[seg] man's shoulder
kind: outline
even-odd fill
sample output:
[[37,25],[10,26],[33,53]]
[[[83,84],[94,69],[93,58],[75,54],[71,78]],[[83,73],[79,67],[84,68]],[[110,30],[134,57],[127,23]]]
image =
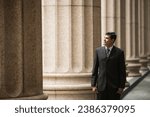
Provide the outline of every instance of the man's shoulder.
[[105,46],[100,46],[96,48],[97,51],[103,49],[104,47]]
[[122,49],[115,46],[114,47],[115,49],[120,52],[124,52]]

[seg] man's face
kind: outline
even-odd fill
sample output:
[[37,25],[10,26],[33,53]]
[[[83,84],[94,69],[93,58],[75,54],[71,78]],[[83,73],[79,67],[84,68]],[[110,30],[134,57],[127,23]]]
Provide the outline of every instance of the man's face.
[[106,47],[111,47],[113,45],[114,41],[114,39],[112,39],[109,37],[111,36],[105,35],[103,43]]

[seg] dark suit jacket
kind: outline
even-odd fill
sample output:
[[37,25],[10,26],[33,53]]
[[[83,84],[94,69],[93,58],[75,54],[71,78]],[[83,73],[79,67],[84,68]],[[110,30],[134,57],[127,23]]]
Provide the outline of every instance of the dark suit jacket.
[[100,47],[96,49],[95,57],[93,66],[92,75],[91,83],[92,87],[94,87],[96,86],[98,91],[103,91],[105,89],[106,85],[106,84],[112,87],[113,88],[124,88],[125,86],[126,76],[125,63],[124,52],[120,49],[114,46],[113,47],[110,54],[108,58],[106,56],[105,47]]

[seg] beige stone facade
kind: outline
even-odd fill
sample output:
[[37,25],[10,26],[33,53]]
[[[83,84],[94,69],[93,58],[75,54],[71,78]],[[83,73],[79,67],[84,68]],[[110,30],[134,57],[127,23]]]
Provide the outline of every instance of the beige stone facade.
[[130,77],[137,77],[143,75],[144,72],[149,70],[150,64],[150,45],[149,47],[150,39],[150,0],[0,0],[0,68],[0,99],[47,99],[47,94],[49,99],[95,99],[95,94],[91,91],[90,82],[94,54],[95,48],[102,45],[104,34],[108,31],[115,31],[117,34],[117,39],[115,45],[121,48],[125,51],[128,75]]
[[50,99],[92,99],[93,97],[90,86],[89,82],[90,82],[91,73],[93,58],[93,52],[94,48],[100,44],[100,0],[65,0],[59,1],[61,0],[55,0],[51,1],[43,0],[43,53],[44,61],[43,59],[44,87],[44,92],[48,94]]
[[94,99],[94,96],[90,90],[90,80],[93,61],[94,51],[96,47],[102,45],[103,41],[104,34],[108,31],[114,31],[118,34],[117,40],[115,44],[124,50],[126,55],[126,59],[128,75],[130,77],[136,77],[141,76],[143,72],[148,70],[148,64],[147,64],[149,56],[148,55],[149,51],[148,44],[148,34],[149,24],[148,20],[149,14],[148,15],[149,9],[149,0],[84,0],[54,0],[50,1],[46,0],[42,0],[43,22],[43,60],[44,88],[44,92],[48,94],[49,99]]

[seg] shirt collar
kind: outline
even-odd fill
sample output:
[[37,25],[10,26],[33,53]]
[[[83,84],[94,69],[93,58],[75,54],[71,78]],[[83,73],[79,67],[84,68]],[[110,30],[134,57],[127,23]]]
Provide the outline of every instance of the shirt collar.
[[112,46],[108,48],[105,46],[105,49],[109,49],[111,51],[113,47],[113,44]]

